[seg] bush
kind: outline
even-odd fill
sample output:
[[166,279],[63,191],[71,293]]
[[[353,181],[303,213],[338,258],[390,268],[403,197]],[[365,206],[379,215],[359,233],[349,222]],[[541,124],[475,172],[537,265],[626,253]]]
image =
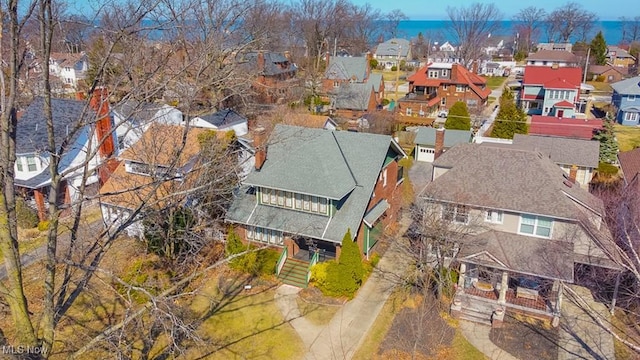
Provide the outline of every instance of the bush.
[[37,227],[39,231],[45,231],[49,229],[50,223],[48,220],[46,220],[38,223]]
[[17,196],[16,201],[16,208],[17,224],[20,228],[27,229],[35,228],[38,224],[39,219],[36,211],[28,206],[23,198]]
[[311,282],[313,282],[316,287],[321,288],[326,287],[328,272],[329,267],[333,266],[336,264],[333,260],[329,261],[318,263],[311,268]]
[[377,68],[379,64],[378,65],[378,60],[376,59],[370,59],[369,61],[370,67],[371,69],[375,69]]
[[382,100],[382,105],[385,106],[389,105],[390,102],[391,101],[385,98],[383,99]]
[[371,265],[371,266],[375,268],[379,262],[380,260],[380,256],[379,254],[374,252],[371,256],[369,262]]
[[395,65],[391,67],[391,71],[397,71],[398,69],[396,65]]
[[604,75],[600,75],[598,76],[597,76],[595,81],[598,82],[604,82],[606,78]]
[[[345,235],[342,242],[342,249],[338,262],[327,262],[315,265],[312,269],[312,277],[316,286],[326,295],[336,297],[345,296],[351,299],[361,285],[365,275],[365,269],[360,254],[358,245],[351,239],[350,230]],[[314,269],[319,266],[319,269]]]

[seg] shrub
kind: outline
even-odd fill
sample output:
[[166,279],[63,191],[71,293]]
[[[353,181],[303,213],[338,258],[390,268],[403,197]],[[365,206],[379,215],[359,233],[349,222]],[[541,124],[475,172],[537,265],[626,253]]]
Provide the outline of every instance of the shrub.
[[311,268],[311,282],[313,282],[316,287],[321,288],[326,287],[328,272],[329,267],[336,265],[335,261],[327,261],[325,262],[318,263]]
[[350,229],[345,235],[342,242],[342,248],[340,257],[337,262],[327,262],[322,264],[319,269],[314,269],[320,265],[315,265],[311,272],[317,287],[327,296],[344,296],[352,298],[361,285],[365,275],[365,269],[360,254],[358,245],[351,239]]
[[370,67],[371,69],[375,69],[377,68],[379,64],[378,65],[378,60],[376,59],[370,59],[369,61]]
[[380,256],[379,254],[374,252],[371,256],[369,261],[372,267],[376,267],[380,260]]
[[17,225],[24,229],[28,229],[35,228],[38,224],[38,220],[37,212],[33,209],[28,206],[23,198],[17,196],[16,201],[16,207]]
[[383,99],[382,100],[382,105],[385,106],[389,105],[390,101],[390,100],[385,98]]
[[38,223],[37,227],[39,231],[45,231],[49,229],[50,223],[48,220],[46,220]]
[[607,79],[606,78],[604,75],[601,75],[597,76],[595,81],[598,82],[603,82]]
[[227,257],[246,251],[247,248],[242,242],[239,235],[238,235],[233,227],[229,227],[227,234],[227,239],[225,248],[225,252]]
[[395,65],[391,67],[391,71],[397,71],[398,69],[396,65]]

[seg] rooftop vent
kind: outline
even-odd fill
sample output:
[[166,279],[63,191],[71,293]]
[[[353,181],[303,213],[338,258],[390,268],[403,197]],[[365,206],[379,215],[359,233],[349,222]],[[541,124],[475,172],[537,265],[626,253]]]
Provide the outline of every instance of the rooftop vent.
[[570,180],[566,179],[568,180],[564,180],[563,183],[566,186],[570,188],[574,185],[573,184]]

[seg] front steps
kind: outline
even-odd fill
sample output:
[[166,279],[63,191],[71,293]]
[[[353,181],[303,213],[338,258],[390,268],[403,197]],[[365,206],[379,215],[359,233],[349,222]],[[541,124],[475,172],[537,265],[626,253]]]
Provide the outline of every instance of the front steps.
[[307,288],[307,278],[309,263],[304,261],[299,260],[292,258],[287,258],[285,263],[278,277],[280,281],[286,284],[302,288]]

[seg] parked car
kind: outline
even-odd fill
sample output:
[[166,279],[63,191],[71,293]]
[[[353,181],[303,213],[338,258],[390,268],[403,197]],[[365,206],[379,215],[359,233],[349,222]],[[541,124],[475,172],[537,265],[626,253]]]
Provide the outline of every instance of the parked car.
[[446,110],[442,110],[438,112],[437,116],[441,118],[446,118],[448,115],[448,111]]

